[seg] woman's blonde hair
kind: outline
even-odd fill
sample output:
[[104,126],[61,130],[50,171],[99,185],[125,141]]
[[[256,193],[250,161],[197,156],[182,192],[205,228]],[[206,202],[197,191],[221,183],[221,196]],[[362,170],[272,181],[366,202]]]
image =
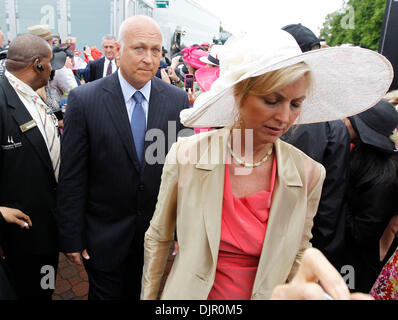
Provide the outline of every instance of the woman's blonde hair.
[[277,70],[269,72],[259,76],[246,79],[238,83],[234,87],[234,95],[238,106],[241,107],[241,104],[248,95],[262,96],[270,94],[283,88],[302,77],[306,76],[308,80],[310,89],[312,82],[311,75],[311,71],[308,65],[301,61],[300,63]]

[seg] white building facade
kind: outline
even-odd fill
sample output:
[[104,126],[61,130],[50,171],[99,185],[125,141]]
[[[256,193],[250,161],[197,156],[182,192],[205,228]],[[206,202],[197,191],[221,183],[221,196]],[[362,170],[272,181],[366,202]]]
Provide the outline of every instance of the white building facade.
[[[196,2],[192,0],[175,0],[163,1],[157,1],[158,7],[155,8],[153,12],[153,18],[159,23],[163,36],[163,46],[169,50],[173,42],[177,42],[180,46],[182,45],[187,47],[193,44],[200,44],[204,42],[212,43],[214,39],[218,39],[221,21],[220,18],[202,7]],[[161,5],[166,2],[168,6],[164,7]]]
[[65,0],[0,0],[0,27],[3,31],[7,40],[13,40],[18,34],[26,33],[29,26],[40,24],[47,24],[54,33],[58,33],[63,41],[69,36],[77,38],[77,48],[81,50],[84,45],[101,47],[101,42],[104,35],[112,34],[117,37],[121,23],[128,17],[141,14],[151,16],[159,23],[163,36],[163,46],[169,50],[173,41],[177,41],[181,45],[189,46],[195,43],[200,44],[205,41],[210,42],[219,35],[220,22],[219,18],[192,0]]

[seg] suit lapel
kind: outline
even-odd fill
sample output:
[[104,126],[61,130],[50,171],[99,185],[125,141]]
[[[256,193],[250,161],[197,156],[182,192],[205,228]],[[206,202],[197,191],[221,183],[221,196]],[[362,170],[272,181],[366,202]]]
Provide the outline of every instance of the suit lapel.
[[119,135],[123,145],[126,150],[130,159],[139,173],[141,170],[136,152],[129,119],[126,106],[123,95],[118,78],[118,74],[116,71],[115,73],[106,78],[106,82],[103,87],[104,93],[104,103],[110,115],[110,117]]
[[[5,93],[7,97],[8,104],[11,108],[11,114],[14,119],[19,127],[33,120],[33,119],[29,112],[19,98],[17,94],[10,84],[6,78],[2,78],[1,81],[2,84],[5,89]],[[54,177],[54,171],[52,165],[51,160],[47,146],[45,140],[37,126],[23,133],[32,146],[43,163],[50,171]]]
[[259,290],[269,289],[273,288],[274,284],[282,280],[277,277],[282,277],[290,272],[291,266],[291,251],[297,244],[288,242],[297,240],[287,236],[289,233],[289,227],[293,222],[295,209],[299,199],[298,194],[303,186],[298,170],[287,149],[281,152],[281,143],[278,139],[275,144],[278,172],[277,177],[267,229],[256,276],[252,292],[255,293]]
[[[225,165],[226,147],[226,143],[219,142],[222,138],[224,142],[229,136],[229,128],[217,130],[217,133],[210,136],[208,147],[204,151],[200,157],[199,163],[196,164],[196,168],[200,178],[201,191],[203,194],[199,196],[204,199],[203,216],[208,240],[214,265],[215,263],[216,266],[218,257],[221,234],[221,225],[224,187]],[[205,139],[200,143],[206,143]]]

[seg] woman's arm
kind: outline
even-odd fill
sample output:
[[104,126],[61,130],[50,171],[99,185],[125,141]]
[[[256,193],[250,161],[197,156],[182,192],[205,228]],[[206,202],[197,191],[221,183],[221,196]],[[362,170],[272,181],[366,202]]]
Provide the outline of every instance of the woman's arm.
[[151,221],[150,226],[145,234],[144,251],[144,262],[141,297],[142,300],[152,300],[157,299],[160,284],[170,250],[171,245],[174,240],[174,234],[176,223],[177,197],[178,189],[178,167],[176,158],[177,143],[174,143],[169,152],[166,158],[163,170],[161,183],[155,212]]

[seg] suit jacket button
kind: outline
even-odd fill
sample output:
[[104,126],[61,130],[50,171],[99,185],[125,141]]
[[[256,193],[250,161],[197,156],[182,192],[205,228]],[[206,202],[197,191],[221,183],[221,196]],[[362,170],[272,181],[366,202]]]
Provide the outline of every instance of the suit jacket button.
[[145,188],[144,184],[140,184],[139,186],[138,184],[138,190],[140,191],[144,191]]

